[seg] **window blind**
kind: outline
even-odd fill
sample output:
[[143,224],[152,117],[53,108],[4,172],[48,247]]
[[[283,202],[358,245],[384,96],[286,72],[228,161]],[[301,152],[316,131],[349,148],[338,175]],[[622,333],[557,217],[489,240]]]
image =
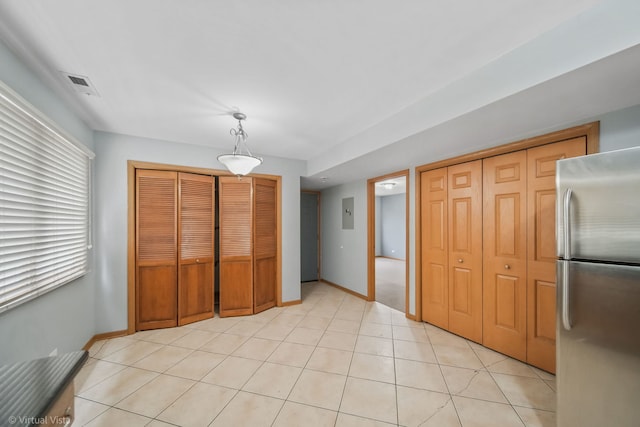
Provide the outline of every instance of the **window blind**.
[[83,275],[88,271],[88,251],[90,244],[90,185],[92,153],[59,128],[0,81],[0,313],[54,289]]

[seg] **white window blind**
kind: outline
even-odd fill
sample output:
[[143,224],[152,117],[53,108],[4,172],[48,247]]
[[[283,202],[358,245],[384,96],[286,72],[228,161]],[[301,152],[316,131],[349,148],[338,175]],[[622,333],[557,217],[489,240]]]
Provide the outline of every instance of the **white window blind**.
[[59,128],[0,81],[0,312],[5,311],[84,275],[88,269],[88,250],[90,246],[90,185],[92,153]]

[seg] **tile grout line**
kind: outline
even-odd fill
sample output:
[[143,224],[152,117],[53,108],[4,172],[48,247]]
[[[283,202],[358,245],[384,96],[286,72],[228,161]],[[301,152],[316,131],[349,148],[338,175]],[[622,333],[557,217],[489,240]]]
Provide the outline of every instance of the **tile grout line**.
[[429,341],[429,345],[434,355],[435,360],[446,387],[449,398],[446,404],[441,407],[443,408],[450,402],[451,402],[457,418],[459,425],[463,426],[462,420],[459,413],[458,409],[453,398],[453,395],[450,388],[443,371],[442,370],[442,366],[433,346],[432,339],[426,326],[423,326],[426,334],[427,334]]
[[[293,390],[297,384],[314,352],[318,345],[316,345],[310,355],[305,364],[301,369],[296,380],[291,388],[287,394],[283,404],[274,418],[271,424],[271,427],[275,423],[282,410],[288,401],[289,403],[289,398]],[[279,346],[285,342],[286,338],[292,333],[295,328],[304,318],[304,316],[293,328],[281,342]],[[295,404],[296,402],[291,401]]]
[[489,375],[489,376],[493,382],[497,387],[503,397],[508,404],[516,414],[522,423],[525,425],[524,420],[521,419],[520,415],[513,407],[511,402],[502,388],[495,379],[494,375],[488,368],[497,364],[509,359],[507,358],[503,359],[499,361],[494,362],[488,365],[483,362],[475,348],[469,344],[469,346],[478,359],[480,360],[485,370]]
[[[277,346],[256,369],[242,385],[237,389],[233,389],[236,391],[231,398],[213,418],[208,425],[209,426],[214,423],[216,419],[220,416],[229,405],[238,395],[242,391],[242,389],[260,369],[266,362],[266,361],[270,356],[277,348]],[[227,359],[232,356],[232,354],[240,348],[251,338],[259,331],[263,329],[266,325],[266,324],[253,334],[248,337],[245,341],[236,348],[226,355],[224,359],[217,365],[201,378],[201,380],[208,375]],[[230,329],[242,321],[241,319],[240,321],[230,327],[226,331],[220,332],[223,334]],[[276,415],[276,418],[282,408],[282,406]],[[224,387],[217,384],[213,384],[217,386]],[[198,381],[208,385],[202,381]],[[274,317],[277,317],[281,314],[279,314]],[[256,360],[254,359],[247,359],[250,360]],[[239,357],[238,355],[233,357]],[[270,395],[265,397],[271,397]],[[274,420],[275,423],[275,417]]]
[[[354,347],[351,352],[351,356],[349,361],[349,365],[346,372],[344,385],[342,389],[342,392],[336,413],[336,419],[334,423],[334,427],[337,423],[340,415],[345,393],[349,377],[349,373],[352,365],[355,352],[355,348],[357,344],[357,338],[358,334],[356,334],[356,342],[354,343]],[[359,333],[361,327],[364,316],[364,310],[363,313],[358,330]],[[334,317],[335,319],[335,314]]]
[[391,330],[391,334],[392,352],[393,356],[394,378],[395,394],[396,416],[396,423],[399,427],[400,423],[399,419],[400,417],[400,407],[398,397],[398,384],[396,364],[395,347],[394,330],[392,325]]

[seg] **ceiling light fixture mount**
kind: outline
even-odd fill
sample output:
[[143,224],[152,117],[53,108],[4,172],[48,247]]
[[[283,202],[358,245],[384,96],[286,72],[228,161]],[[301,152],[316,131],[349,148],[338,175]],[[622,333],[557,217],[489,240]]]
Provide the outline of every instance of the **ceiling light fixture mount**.
[[246,143],[248,135],[244,130],[241,122],[246,119],[246,115],[240,112],[236,112],[232,115],[238,122],[238,127],[230,130],[230,134],[235,137],[235,146],[232,154],[223,154],[218,156],[217,160],[221,163],[232,173],[239,176],[247,175],[257,166],[263,163],[263,158],[252,155]]
[[380,183],[381,186],[387,190],[389,190],[393,189],[396,184],[395,182],[390,181],[388,182],[384,182]]

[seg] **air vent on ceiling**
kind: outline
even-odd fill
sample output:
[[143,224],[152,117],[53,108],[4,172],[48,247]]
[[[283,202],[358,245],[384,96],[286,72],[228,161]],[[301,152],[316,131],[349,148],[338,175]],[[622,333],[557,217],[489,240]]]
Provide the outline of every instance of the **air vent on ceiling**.
[[91,83],[90,79],[86,76],[68,73],[63,71],[59,71],[64,77],[65,82],[77,92],[88,95],[100,97],[93,84]]
[[89,85],[85,79],[73,76],[68,76],[72,83],[78,85],[89,87]]

